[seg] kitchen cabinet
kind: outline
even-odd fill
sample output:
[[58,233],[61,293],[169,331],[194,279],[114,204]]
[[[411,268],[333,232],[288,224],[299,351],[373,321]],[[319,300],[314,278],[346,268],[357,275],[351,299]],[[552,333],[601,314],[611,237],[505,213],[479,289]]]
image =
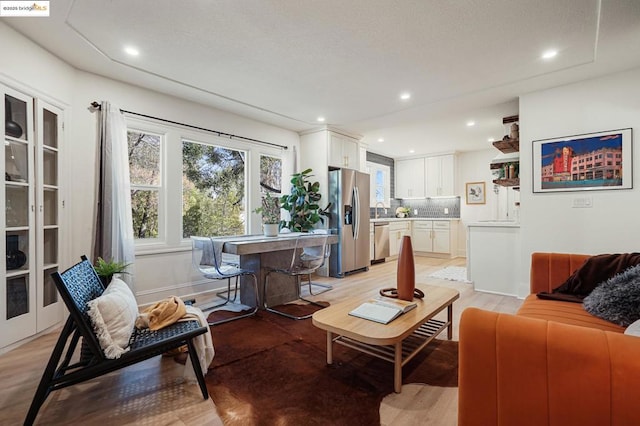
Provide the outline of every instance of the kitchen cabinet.
[[395,198],[425,198],[425,158],[415,158],[411,159],[396,160],[395,164],[396,180],[396,187]]
[[341,134],[333,132],[329,132],[329,166],[344,168],[359,169],[359,162],[360,152],[357,140]]
[[449,196],[454,195],[455,187],[455,159],[454,155],[444,155],[442,156],[428,157],[425,164],[426,188],[426,197],[441,196]]
[[450,222],[445,221],[417,220],[413,222],[412,235],[413,245],[414,251],[434,253],[447,254],[451,253]]
[[0,349],[38,333],[60,322],[63,314],[62,303],[50,275],[58,269],[60,262],[60,245],[61,241],[60,222],[62,208],[60,192],[60,155],[62,143],[62,110],[39,99],[0,85],[4,100],[0,116],[5,119],[0,129],[0,134],[4,140],[4,150],[0,151],[0,163],[4,168],[5,179],[0,195],[5,201],[5,207],[0,214],[0,219],[5,225],[4,230],[6,244],[2,245],[4,265],[0,269],[0,293],[4,296],[0,305]]
[[390,257],[397,257],[403,236],[407,235],[411,235],[411,225],[410,221],[406,220],[407,221],[394,221],[390,222],[389,227],[389,253]]
[[396,160],[396,198],[420,198],[440,196],[451,196],[455,195],[455,154],[437,156]]

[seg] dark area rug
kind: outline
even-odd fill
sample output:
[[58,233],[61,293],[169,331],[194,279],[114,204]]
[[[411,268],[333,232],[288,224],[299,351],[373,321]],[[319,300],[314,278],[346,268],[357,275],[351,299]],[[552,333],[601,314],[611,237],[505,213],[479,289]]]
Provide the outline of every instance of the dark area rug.
[[[334,344],[334,365],[326,365],[326,333],[312,325],[311,319],[296,321],[261,310],[254,316],[212,327],[212,333],[216,354],[206,377],[207,386],[220,416],[226,425],[372,425],[380,424],[379,407],[384,396],[393,392],[393,365],[387,362],[339,345]],[[423,383],[436,386],[457,387],[458,343],[436,339],[403,368],[403,383]],[[300,314],[309,307],[300,306],[296,314]]]

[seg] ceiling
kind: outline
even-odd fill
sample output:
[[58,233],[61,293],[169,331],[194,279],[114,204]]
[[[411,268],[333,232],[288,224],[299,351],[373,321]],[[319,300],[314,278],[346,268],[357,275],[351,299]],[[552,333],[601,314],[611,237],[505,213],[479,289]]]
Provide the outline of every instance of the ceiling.
[[[4,22],[76,68],[226,110],[298,132],[320,126],[316,118],[324,116],[327,124],[362,136],[371,151],[394,157],[450,151],[466,151],[490,148],[489,138],[501,139],[505,132],[501,118],[518,113],[518,95],[640,66],[640,0],[297,0],[195,0],[188,2],[157,0],[57,0],[50,3],[50,18],[6,18]],[[553,48],[559,52],[552,60],[542,60],[542,52]],[[124,46],[134,46],[141,52],[136,58],[125,54]],[[412,93],[409,101],[399,99],[402,92]]]

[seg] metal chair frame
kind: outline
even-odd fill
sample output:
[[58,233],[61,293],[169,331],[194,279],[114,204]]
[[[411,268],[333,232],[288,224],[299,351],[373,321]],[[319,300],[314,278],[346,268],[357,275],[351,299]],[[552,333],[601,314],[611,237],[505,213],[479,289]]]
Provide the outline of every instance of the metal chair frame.
[[[251,271],[240,268],[235,264],[227,263],[223,263],[222,256],[217,255],[215,249],[215,237],[206,237],[192,236],[192,260],[195,268],[201,272],[205,278],[213,280],[227,280],[227,289],[215,294],[224,301],[209,307],[202,309],[208,311],[213,311],[230,303],[235,303],[238,292],[239,279],[243,276],[251,276],[256,300],[254,309],[248,313],[217,321],[208,321],[209,325],[213,326],[239,319],[255,315],[259,309],[258,302],[258,281],[256,275]],[[231,298],[231,279],[235,277],[235,284],[233,292],[233,298]],[[207,250],[210,250],[209,257],[205,254]],[[202,249],[202,256],[197,254]]]
[[[268,292],[269,278],[271,273],[278,273],[295,277],[296,283],[297,299],[318,307],[325,307],[325,306],[301,296],[301,276],[305,275],[308,277],[309,293],[312,295],[317,295],[333,289],[333,286],[311,282],[311,274],[324,265],[329,255],[329,246],[327,242],[328,237],[326,235],[322,242],[311,247],[322,247],[320,253],[322,253],[322,262],[310,266],[305,263],[303,256],[307,253],[308,248],[298,248],[301,239],[310,237],[300,236],[296,239],[295,249],[293,250],[291,262],[288,269],[278,268],[270,268],[265,277],[263,289],[264,308],[268,311],[296,320],[309,319],[313,314],[297,316],[269,307],[267,299]],[[326,289],[314,294],[312,290],[312,285],[323,287]]]
[[[43,403],[51,392],[89,380],[159,355],[170,350],[186,345],[203,398],[208,400],[208,393],[193,340],[196,336],[209,332],[209,328],[201,326],[198,321],[178,322],[157,331],[133,329],[129,344],[129,350],[116,359],[105,358],[87,312],[87,302],[101,295],[104,290],[104,286],[87,258],[82,256],[82,261],[62,273],[54,272],[52,277],[60,295],[69,311],[69,315],[43,374],[24,422],[25,426],[33,424]],[[71,365],[71,359],[82,336],[82,351],[79,361]]]

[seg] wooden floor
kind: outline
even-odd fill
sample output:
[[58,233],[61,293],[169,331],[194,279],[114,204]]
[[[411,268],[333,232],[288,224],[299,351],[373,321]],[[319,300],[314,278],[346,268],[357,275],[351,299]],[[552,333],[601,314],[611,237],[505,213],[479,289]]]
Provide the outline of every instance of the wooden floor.
[[[222,425],[211,399],[204,401],[196,384],[182,382],[183,366],[175,363],[171,358],[156,358],[85,383],[54,392],[50,395],[40,411],[35,424],[58,425],[80,424],[89,425]],[[58,336],[56,332],[38,338],[0,357],[0,425],[17,425],[22,423],[50,353]],[[403,385],[402,393],[389,395],[384,400],[380,409],[382,425],[455,425],[457,421],[457,388],[441,388],[418,384]],[[461,311],[470,306],[496,311],[514,313],[522,302],[516,298],[475,292],[471,284],[430,278],[429,274],[447,266],[464,266],[465,259],[446,260],[416,257],[416,282],[453,287],[460,291],[460,299],[454,303],[454,340],[458,340],[458,322]],[[314,278],[314,281],[332,283],[334,289],[315,298],[333,302],[368,289],[395,286],[396,262],[388,262],[372,266],[368,272],[355,274],[344,279]]]

